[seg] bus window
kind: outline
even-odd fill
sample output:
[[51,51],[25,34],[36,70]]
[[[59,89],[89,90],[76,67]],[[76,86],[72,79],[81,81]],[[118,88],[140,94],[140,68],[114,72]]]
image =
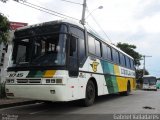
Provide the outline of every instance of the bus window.
[[111,48],[109,46],[102,43],[102,52],[103,50],[102,55],[104,59],[107,59],[111,60]]
[[[26,52],[27,46],[21,45],[18,46],[18,51],[16,59],[16,63],[19,63],[19,61],[24,62],[26,62]],[[27,60],[27,62],[28,62],[28,61]]]
[[107,52],[107,46],[106,45],[102,43],[102,57],[105,59],[107,59],[107,54],[108,50]]
[[112,52],[113,60],[115,63],[119,64],[119,55],[118,51],[112,48]]
[[125,66],[125,57],[121,52],[120,54],[120,62],[122,66]]
[[134,62],[131,58],[130,60],[131,65],[131,69],[134,69]]
[[107,58],[110,60],[112,60],[111,48],[108,46],[107,47],[107,52],[108,50],[107,54]]
[[126,56],[125,55],[126,61],[126,67],[128,68],[132,67],[130,65],[130,59]]
[[100,42],[96,40],[95,40],[96,53],[96,56],[102,57],[101,56]]
[[95,54],[95,43],[94,38],[89,35],[88,36],[88,41],[89,49],[89,53],[94,54]]

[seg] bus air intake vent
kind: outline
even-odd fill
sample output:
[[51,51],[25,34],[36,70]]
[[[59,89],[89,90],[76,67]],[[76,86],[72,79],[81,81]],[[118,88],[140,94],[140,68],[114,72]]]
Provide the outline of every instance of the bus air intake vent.
[[41,79],[17,79],[17,83],[21,83],[24,84],[27,83],[25,84],[34,83],[41,83]]

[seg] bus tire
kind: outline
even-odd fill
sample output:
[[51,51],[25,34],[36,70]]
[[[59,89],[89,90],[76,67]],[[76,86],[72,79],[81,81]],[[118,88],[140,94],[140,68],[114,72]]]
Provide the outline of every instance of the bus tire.
[[87,107],[93,105],[93,104],[95,100],[96,93],[95,88],[95,86],[92,80],[89,80],[86,87],[85,99],[83,101],[83,105]]

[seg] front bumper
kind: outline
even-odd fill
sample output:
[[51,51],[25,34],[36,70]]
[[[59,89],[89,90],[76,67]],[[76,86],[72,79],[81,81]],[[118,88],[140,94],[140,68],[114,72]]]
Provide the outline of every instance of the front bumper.
[[6,85],[6,94],[8,98],[24,98],[38,100],[55,101],[70,101],[67,98],[67,93],[66,86],[64,85]]

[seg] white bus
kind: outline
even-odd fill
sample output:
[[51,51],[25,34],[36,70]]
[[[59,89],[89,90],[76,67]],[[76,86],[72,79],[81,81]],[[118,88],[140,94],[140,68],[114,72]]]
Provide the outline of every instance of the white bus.
[[149,75],[144,75],[143,78],[143,89],[146,90],[153,90],[157,91],[157,86],[156,85],[157,81],[156,77]]
[[128,55],[113,45],[108,43],[80,24],[75,23],[62,20],[54,21],[21,28],[15,31],[14,36],[13,42],[12,65],[8,69],[8,75],[6,79],[6,91],[7,97],[12,98],[26,98],[47,101],[64,101],[81,100],[85,106],[89,106],[93,104],[96,96],[97,96],[115,93],[121,93],[127,95],[135,88],[135,73],[134,62],[133,58]]

